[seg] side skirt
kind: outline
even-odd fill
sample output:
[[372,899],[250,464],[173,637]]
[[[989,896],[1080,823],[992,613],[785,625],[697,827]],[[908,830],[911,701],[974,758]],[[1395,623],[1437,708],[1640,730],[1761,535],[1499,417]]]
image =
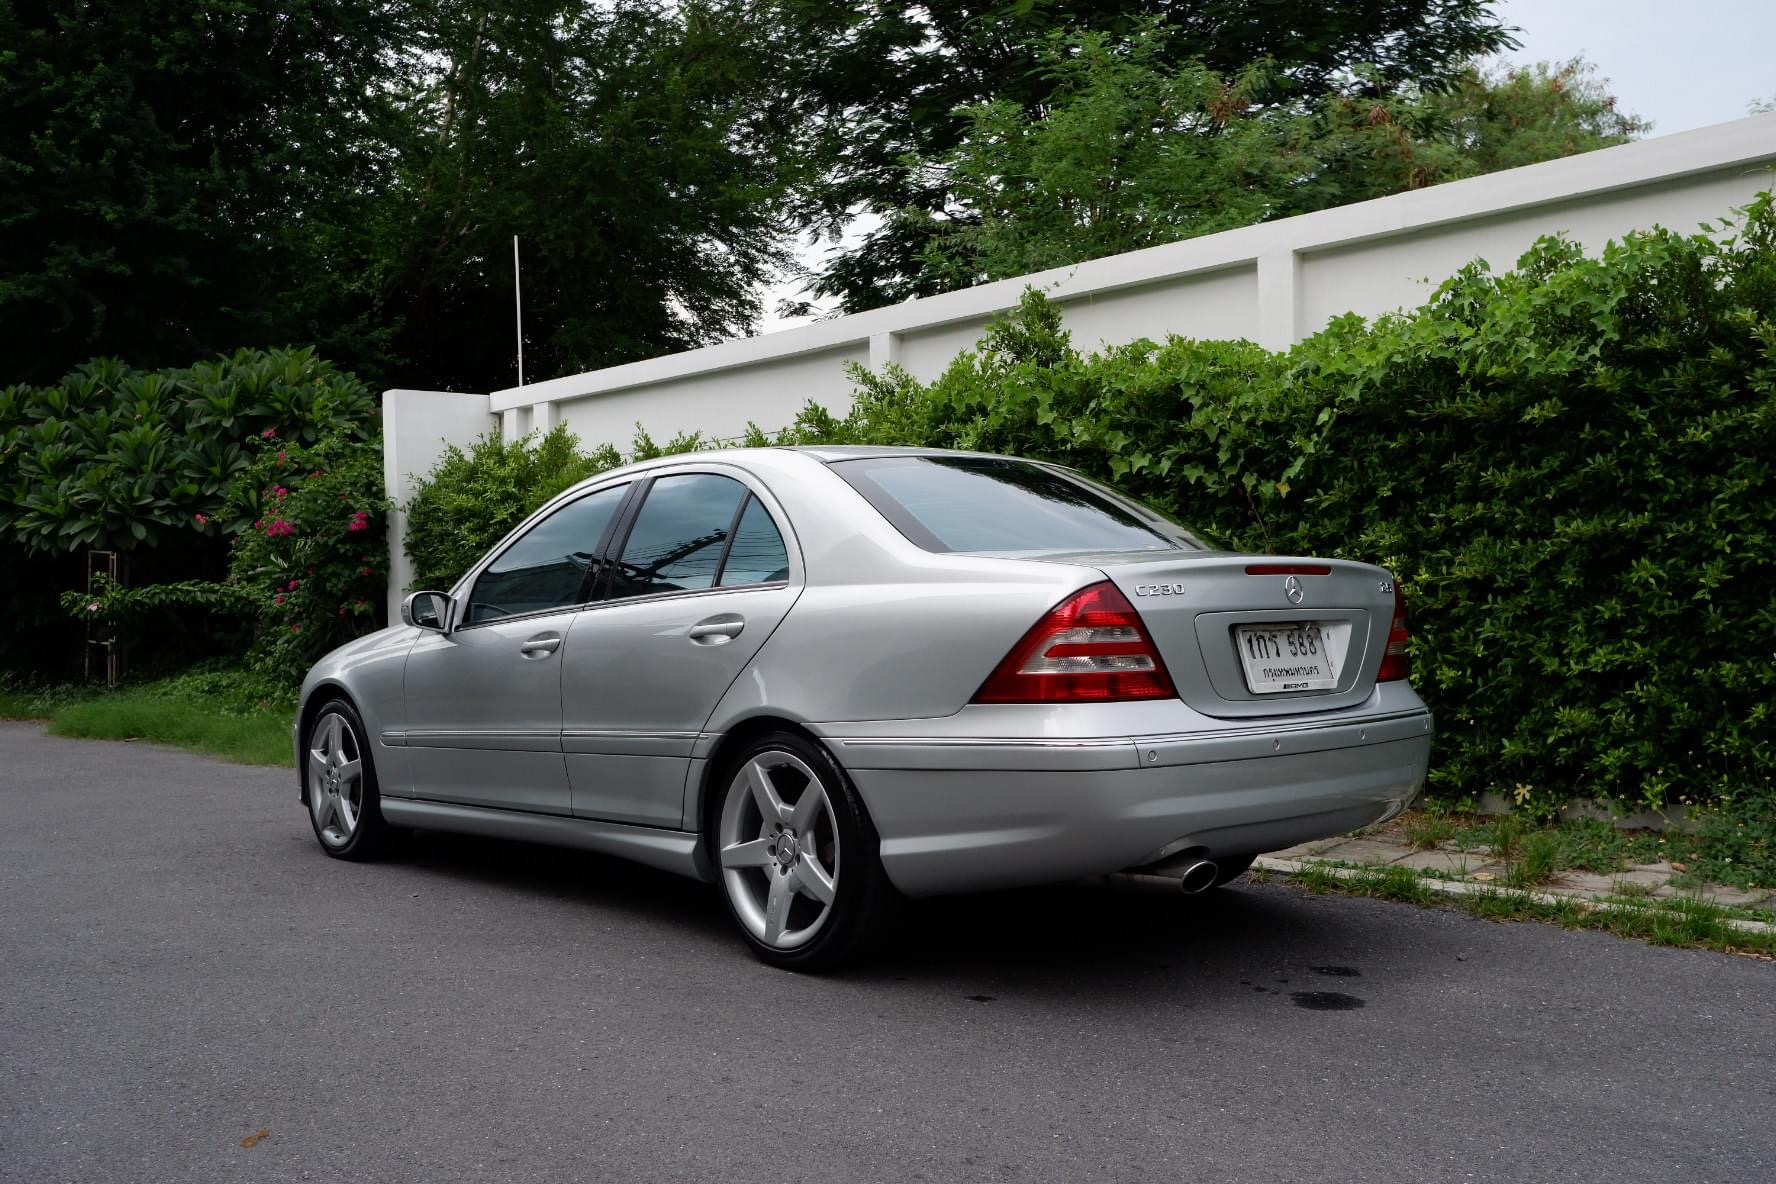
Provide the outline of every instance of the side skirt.
[[582,849],[623,858],[691,878],[713,883],[714,876],[700,850],[699,836],[694,833],[573,818],[383,796],[379,810],[390,826],[440,830]]

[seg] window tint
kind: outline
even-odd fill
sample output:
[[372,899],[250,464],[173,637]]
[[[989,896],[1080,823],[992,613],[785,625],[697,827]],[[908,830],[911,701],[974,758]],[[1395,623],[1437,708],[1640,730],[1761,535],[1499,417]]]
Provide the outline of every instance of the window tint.
[[1195,537],[1149,510],[1049,467],[1006,458],[902,456],[834,462],[832,467],[913,542],[931,551],[1047,552],[1206,549]]
[[587,573],[628,487],[622,486],[595,493],[563,506],[527,532],[495,560],[476,580],[467,608],[466,621],[472,624],[527,613],[571,606],[584,600]]
[[768,513],[757,498],[748,499],[720,574],[720,585],[729,586],[782,581],[788,577],[788,557],[783,539]]
[[615,599],[673,591],[713,587],[725,548],[747,489],[734,479],[708,474],[688,474],[661,478],[652,483],[614,571],[609,598]]

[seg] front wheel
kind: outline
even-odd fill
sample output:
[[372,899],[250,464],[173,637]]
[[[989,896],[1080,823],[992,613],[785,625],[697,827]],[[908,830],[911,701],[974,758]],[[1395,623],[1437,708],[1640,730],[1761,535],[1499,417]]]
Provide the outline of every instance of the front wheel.
[[775,966],[804,971],[829,970],[858,955],[871,938],[878,937],[894,894],[880,863],[878,839],[860,797],[841,768],[823,748],[795,733],[776,731],[753,742],[728,766],[725,789],[714,821],[714,857],[725,898],[745,940],[758,957]]
[[376,858],[387,844],[388,828],[381,816],[375,772],[363,722],[351,705],[336,699],[323,705],[310,724],[304,746],[304,783],[311,824],[322,849],[335,858],[358,861]]

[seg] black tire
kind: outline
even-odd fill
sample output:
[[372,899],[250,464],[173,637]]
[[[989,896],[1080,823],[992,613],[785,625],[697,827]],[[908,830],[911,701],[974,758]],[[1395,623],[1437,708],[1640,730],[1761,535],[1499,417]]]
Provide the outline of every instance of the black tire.
[[[897,897],[881,866],[879,837],[850,778],[822,746],[795,732],[777,731],[759,736],[726,763],[712,785],[706,832],[718,884],[743,940],[758,958],[775,967],[809,973],[827,972],[857,961],[886,934]],[[755,786],[762,769],[768,793],[762,796]],[[772,800],[775,817],[767,816],[766,802]],[[824,795],[810,802],[807,793]],[[778,912],[778,893],[785,899]]]
[[1255,853],[1218,859],[1216,877],[1211,887],[1218,888],[1229,883],[1249,870],[1258,856]]
[[319,708],[306,729],[301,754],[304,803],[318,843],[328,855],[347,861],[367,861],[381,856],[390,844],[390,829],[381,816],[379,790],[367,730],[355,709],[345,700],[332,699]]

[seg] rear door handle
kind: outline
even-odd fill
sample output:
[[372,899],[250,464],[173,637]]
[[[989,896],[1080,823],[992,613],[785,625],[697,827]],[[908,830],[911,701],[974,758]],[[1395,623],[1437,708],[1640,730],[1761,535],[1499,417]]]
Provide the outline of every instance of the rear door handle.
[[705,645],[723,644],[737,636],[743,631],[745,622],[743,618],[736,614],[722,614],[698,622],[689,628],[687,635],[693,643]]
[[527,659],[536,659],[545,657],[557,650],[563,639],[557,634],[542,634],[529,638],[520,645],[520,654]]

